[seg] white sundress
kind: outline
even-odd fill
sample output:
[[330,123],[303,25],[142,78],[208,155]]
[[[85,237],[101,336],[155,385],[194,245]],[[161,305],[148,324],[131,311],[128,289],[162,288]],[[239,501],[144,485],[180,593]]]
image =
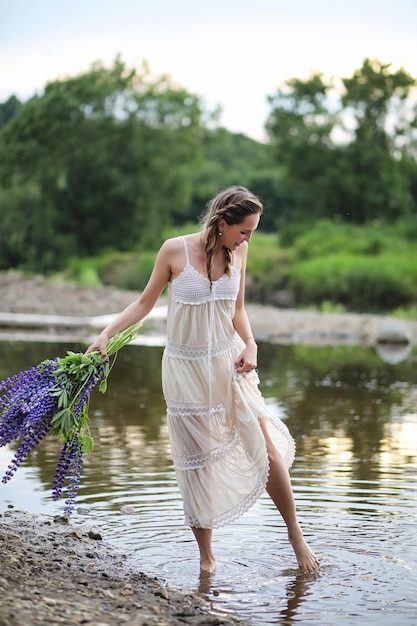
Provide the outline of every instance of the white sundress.
[[235,520],[251,507],[264,491],[267,482],[269,466],[264,437],[257,417],[266,417],[270,434],[287,467],[293,463],[295,449],[294,441],[285,424],[269,411],[258,388],[259,380],[256,371],[241,376],[234,368],[234,361],[244,347],[244,343],[233,327],[233,320],[240,281],[240,269],[232,263],[230,278],[225,274],[212,284],[190,264],[186,240],[182,237],[185,254],[185,268],[169,287],[167,326],[167,341],[162,360],[162,388],[167,407],[167,424],[175,471],[184,507],[185,525],[198,528],[216,528]]

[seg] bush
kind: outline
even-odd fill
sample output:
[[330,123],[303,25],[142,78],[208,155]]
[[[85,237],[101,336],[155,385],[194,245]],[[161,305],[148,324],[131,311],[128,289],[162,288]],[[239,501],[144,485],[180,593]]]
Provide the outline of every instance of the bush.
[[248,300],[253,300],[263,302],[270,302],[272,292],[278,289],[284,288],[288,279],[287,271],[289,262],[288,257],[288,252],[279,247],[276,235],[267,235],[256,232],[251,243],[247,263],[247,294]]
[[119,288],[137,291],[142,291],[145,287],[151,274],[155,260],[156,252],[141,252],[129,261],[120,266],[117,277],[113,283]]
[[291,253],[294,261],[299,261],[339,253],[366,255],[378,255],[390,251],[402,251],[404,244],[404,238],[388,227],[376,221],[366,226],[361,226],[326,220],[320,220],[309,228],[307,232],[298,236],[293,245]]
[[73,259],[69,265],[66,275],[66,277],[80,284],[101,285],[111,285],[118,288],[139,291],[143,290],[151,274],[156,254],[156,252],[151,252],[145,251],[143,252],[126,253],[110,252],[103,256],[86,259]]
[[407,241],[417,241],[417,215],[412,215],[408,217],[398,220],[393,226],[393,230],[397,235],[400,238]]
[[323,301],[329,301],[339,303],[350,309],[360,311],[388,311],[396,307],[409,304],[417,299],[417,256],[385,254],[378,257],[358,256],[343,254],[336,254],[296,263],[289,269],[290,283],[296,295],[296,300],[301,304],[315,304],[320,306]]

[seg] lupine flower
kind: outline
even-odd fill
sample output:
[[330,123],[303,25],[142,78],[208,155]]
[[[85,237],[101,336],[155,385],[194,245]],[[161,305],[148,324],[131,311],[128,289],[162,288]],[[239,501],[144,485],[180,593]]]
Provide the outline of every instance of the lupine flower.
[[8,482],[28,455],[48,433],[61,438],[63,445],[56,469],[52,490],[53,499],[60,499],[66,483],[66,496],[64,513],[68,516],[72,513],[79,487],[83,462],[83,453],[92,451],[93,442],[89,429],[89,417],[88,413],[91,394],[95,386],[99,383],[99,390],[104,394],[107,389],[107,380],[120,348],[131,342],[139,330],[140,324],[131,327],[111,338],[107,347],[107,355],[113,360],[103,360],[99,352],[94,352],[87,355],[68,351],[66,356],[44,361],[37,366],[21,372],[0,382],[0,447],[17,440],[18,448],[2,478],[3,483]]
[[75,504],[75,499],[78,492],[83,464],[83,448],[76,436],[71,442],[70,459],[68,484],[66,492],[66,496],[64,513],[69,516],[72,512]]

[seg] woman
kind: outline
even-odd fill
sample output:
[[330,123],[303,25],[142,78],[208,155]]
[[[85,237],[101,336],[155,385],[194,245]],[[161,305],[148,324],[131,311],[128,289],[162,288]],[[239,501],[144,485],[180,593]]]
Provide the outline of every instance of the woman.
[[222,191],[210,201],[200,232],[166,240],[160,249],[148,284],[138,299],[121,312],[101,333],[87,351],[100,350],[104,358],[108,340],[116,333],[141,320],[150,312],[167,283],[169,287],[167,326],[167,342],[162,361],[162,386],[167,408],[168,430],[179,488],[184,502],[185,523],[191,527],[199,546],[201,570],[214,572],[215,560],[212,550],[212,529],[232,521],[245,512],[266,489],[287,524],[289,538],[302,572],[312,572],[318,568],[318,560],[304,539],[297,518],[293,494],[287,469],[294,459],[294,442],[284,423],[269,412],[258,388],[257,365],[257,347],[244,306],[245,275],[248,244],[258,225],[263,208],[259,199],[243,187],[233,186]]

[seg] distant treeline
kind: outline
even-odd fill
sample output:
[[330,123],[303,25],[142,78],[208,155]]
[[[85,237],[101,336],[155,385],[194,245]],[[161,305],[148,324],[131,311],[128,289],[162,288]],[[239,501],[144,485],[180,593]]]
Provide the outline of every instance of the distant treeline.
[[281,245],[288,246],[320,220],[358,225],[402,223],[409,232],[417,232],[417,143],[416,80],[404,69],[396,69],[377,60],[366,59],[351,77],[328,80],[318,72],[303,80],[293,77],[269,97],[270,111],[265,123],[269,142],[263,144],[241,134],[234,134],[219,125],[219,111],[208,111],[200,97],[173,83],[168,76],[154,76],[146,65],[129,69],[119,57],[109,69],[97,62],[85,74],[49,83],[41,93],[22,103],[14,96],[0,105],[0,269],[16,268],[48,274],[67,267],[72,260],[113,252],[155,250],[166,230],[195,220],[215,191],[229,184],[244,184],[261,197],[266,208],[260,227],[266,233],[279,233]]

